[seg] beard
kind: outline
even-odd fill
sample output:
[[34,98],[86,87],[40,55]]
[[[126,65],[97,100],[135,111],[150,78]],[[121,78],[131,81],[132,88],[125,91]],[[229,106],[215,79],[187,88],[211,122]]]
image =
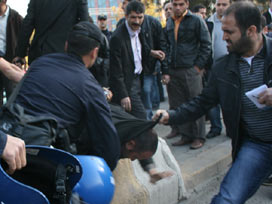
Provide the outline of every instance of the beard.
[[231,45],[227,47],[229,53],[235,53],[242,56],[243,55],[252,49],[254,44],[253,40],[249,38],[246,34],[246,32],[243,32],[240,39],[235,42],[229,40],[226,42],[231,44]]

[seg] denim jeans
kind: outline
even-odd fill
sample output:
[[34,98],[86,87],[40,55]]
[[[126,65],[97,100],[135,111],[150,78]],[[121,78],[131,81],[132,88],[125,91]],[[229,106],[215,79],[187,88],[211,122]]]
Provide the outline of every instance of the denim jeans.
[[272,172],[272,144],[261,143],[257,143],[247,140],[243,143],[235,161],[232,165],[227,174],[222,182],[220,187],[220,191],[213,199],[211,203],[214,204],[242,204],[246,202],[258,189],[263,182]]
[[152,114],[153,116],[152,109],[152,99],[153,91],[152,89],[153,85],[156,81],[156,76],[152,74],[148,75],[144,75],[144,79],[142,95],[142,99],[145,109],[146,109],[147,119],[150,120],[152,119]]
[[210,132],[221,133],[222,127],[222,125],[220,117],[220,105],[218,105],[209,110],[208,115],[209,121],[210,119],[211,125]]

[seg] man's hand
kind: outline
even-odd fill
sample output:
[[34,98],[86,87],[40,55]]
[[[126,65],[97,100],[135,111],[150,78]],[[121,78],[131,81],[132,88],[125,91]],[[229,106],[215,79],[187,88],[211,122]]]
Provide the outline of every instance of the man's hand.
[[0,58],[0,71],[10,80],[14,82],[18,83],[24,75],[24,71],[17,66],[13,64],[9,63],[9,62],[2,58]]
[[258,100],[260,104],[264,104],[268,106],[272,106],[272,88],[269,88],[257,96],[260,98]]
[[122,108],[123,108],[127,111],[130,112],[131,110],[131,102],[129,97],[126,97],[121,100],[121,104]]
[[153,57],[158,59],[162,61],[165,59],[165,53],[163,51],[159,50],[151,50],[150,55]]
[[110,102],[113,96],[113,93],[108,89],[110,88],[103,87],[104,93],[108,102]]
[[194,67],[200,75],[202,77],[203,77],[205,70],[206,69],[201,69],[197,66],[195,65]]
[[163,75],[162,78],[162,82],[165,86],[166,85],[170,82],[170,76],[168,75]]
[[153,121],[156,121],[160,116],[162,113],[162,117],[159,122],[161,124],[167,124],[169,120],[169,113],[165,110],[157,110],[155,114],[152,118]]
[[153,168],[154,169],[150,169],[148,172],[150,176],[150,182],[154,184],[158,181],[164,178],[171,177],[174,173],[169,171],[159,172],[157,172],[157,170]]
[[21,68],[22,68],[22,66],[26,64],[25,59],[20,57],[15,57],[12,61],[12,63]]
[[6,173],[13,174],[15,170],[21,169],[22,167],[26,166],[26,154],[25,145],[24,141],[19,138],[14,137],[9,135],[7,135],[7,140],[6,145],[3,152],[2,157],[7,163],[9,167],[9,168]]

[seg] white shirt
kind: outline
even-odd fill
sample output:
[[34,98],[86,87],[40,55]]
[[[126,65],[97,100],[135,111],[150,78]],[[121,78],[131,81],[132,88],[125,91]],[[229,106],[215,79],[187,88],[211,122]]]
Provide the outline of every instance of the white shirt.
[[272,19],[272,12],[270,7],[268,10],[271,17]]
[[127,20],[126,19],[125,23],[129,33],[131,42],[132,48],[134,59],[135,68],[134,73],[137,74],[141,74],[143,68],[142,67],[142,53],[141,55],[142,48],[141,43],[139,37],[140,29],[136,30],[138,31],[133,31],[128,24]]
[[7,22],[9,14],[9,8],[7,5],[7,9],[3,16],[0,16],[0,56],[6,54],[6,34]]

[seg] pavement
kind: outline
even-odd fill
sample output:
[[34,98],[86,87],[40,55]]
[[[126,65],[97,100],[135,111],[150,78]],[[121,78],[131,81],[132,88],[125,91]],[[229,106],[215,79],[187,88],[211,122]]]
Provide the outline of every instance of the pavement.
[[[159,136],[165,140],[180,168],[185,187],[185,188],[188,193],[187,197],[190,197],[191,193],[200,185],[202,185],[207,182],[213,177],[219,175],[227,169],[231,163],[231,141],[226,135],[224,126],[221,135],[211,139],[207,139],[203,147],[199,149],[195,150],[190,149],[190,145],[180,146],[177,147],[170,145],[180,139],[180,136],[170,139],[166,139],[165,136],[171,131],[171,127],[167,126],[160,125],[155,127],[156,131],[157,131]],[[160,104],[160,109],[168,109],[169,107],[167,97],[166,100]],[[206,121],[206,134],[210,129],[210,125],[209,121]]]

